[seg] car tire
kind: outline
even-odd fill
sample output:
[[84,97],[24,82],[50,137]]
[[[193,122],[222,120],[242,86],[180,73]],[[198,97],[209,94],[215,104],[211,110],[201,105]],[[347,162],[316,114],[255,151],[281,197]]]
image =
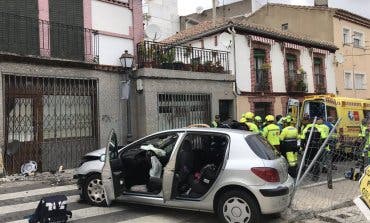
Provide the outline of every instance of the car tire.
[[261,215],[258,203],[250,194],[244,191],[240,190],[230,190],[222,194],[218,200],[217,205],[216,213],[221,222],[228,223],[234,222],[253,223],[259,223],[260,221]]
[[92,205],[99,206],[105,206],[107,205],[105,199],[104,189],[102,184],[101,175],[99,174],[94,174],[88,177],[87,177],[82,187],[82,195],[85,201],[90,204]]

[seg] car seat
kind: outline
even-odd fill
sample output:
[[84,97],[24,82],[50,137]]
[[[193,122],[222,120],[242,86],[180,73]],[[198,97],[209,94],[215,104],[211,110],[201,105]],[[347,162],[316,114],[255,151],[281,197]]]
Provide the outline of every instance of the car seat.
[[178,160],[178,166],[177,164],[178,170],[178,178],[177,176],[179,192],[181,193],[186,191],[188,189],[190,180],[189,181],[189,177],[193,175],[192,174],[194,170],[194,153],[192,149],[192,145],[190,141],[189,140],[185,140],[179,153]]

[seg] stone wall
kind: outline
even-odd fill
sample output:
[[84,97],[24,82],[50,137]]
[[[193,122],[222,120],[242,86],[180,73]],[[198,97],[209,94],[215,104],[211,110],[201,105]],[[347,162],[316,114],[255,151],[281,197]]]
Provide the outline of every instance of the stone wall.
[[140,106],[138,112],[142,118],[139,118],[138,127],[138,135],[141,136],[158,131],[158,120],[157,97],[157,93],[206,93],[211,95],[211,117],[219,113],[219,100],[234,100],[233,116],[236,118],[235,100],[235,96],[233,92],[233,83],[235,80],[235,75],[225,74],[207,73],[171,70],[143,68],[137,72],[137,78],[142,80],[143,84],[143,92],[137,95],[138,103]]

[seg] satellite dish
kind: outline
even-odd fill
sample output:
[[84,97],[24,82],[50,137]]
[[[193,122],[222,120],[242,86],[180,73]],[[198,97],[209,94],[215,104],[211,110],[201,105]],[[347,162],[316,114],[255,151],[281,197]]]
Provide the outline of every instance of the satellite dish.
[[153,41],[155,41],[161,38],[161,32],[160,27],[154,24],[150,24],[146,27],[145,32],[146,37]]
[[335,54],[335,61],[340,64],[344,63],[345,59],[342,53],[338,52]]
[[219,39],[220,37],[220,42],[227,48],[229,48],[231,46],[232,42],[232,37],[229,33],[223,32],[222,34],[221,32]]
[[197,14],[201,14],[204,10],[205,9],[201,6],[197,6],[199,7],[196,7],[196,12]]

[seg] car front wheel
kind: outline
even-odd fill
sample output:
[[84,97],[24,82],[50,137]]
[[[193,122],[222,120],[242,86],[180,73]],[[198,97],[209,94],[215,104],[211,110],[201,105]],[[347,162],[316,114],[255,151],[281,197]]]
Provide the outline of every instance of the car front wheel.
[[82,189],[83,189],[83,196],[86,201],[90,204],[100,206],[105,206],[106,204],[105,200],[105,196],[103,184],[101,179],[101,175],[95,174],[88,177],[85,182]]
[[237,223],[235,222],[244,223],[256,223],[260,222],[260,212],[259,207],[256,200],[252,196],[246,192],[241,190],[230,190],[221,195],[220,199],[218,200],[217,207],[217,214],[219,218],[222,222],[229,223]]

